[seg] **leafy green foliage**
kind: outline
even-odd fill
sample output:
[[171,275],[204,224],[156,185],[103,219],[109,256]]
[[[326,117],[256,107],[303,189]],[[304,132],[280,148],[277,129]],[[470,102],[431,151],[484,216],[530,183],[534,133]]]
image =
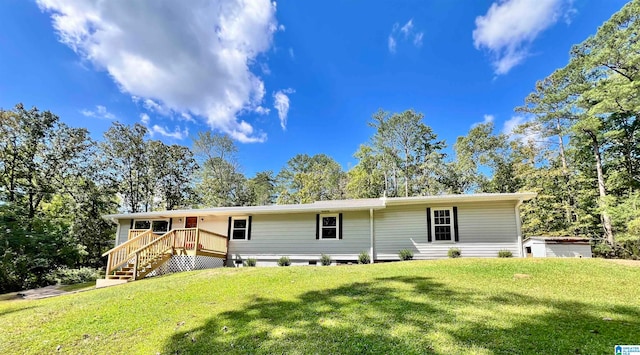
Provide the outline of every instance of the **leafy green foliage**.
[[368,264],[372,261],[371,260],[369,253],[365,251],[363,251],[359,254],[358,259],[358,264]]
[[277,177],[277,188],[279,195],[277,201],[280,204],[297,203],[311,203],[316,201],[341,199],[344,198],[344,188],[346,181],[346,176],[341,167],[335,160],[324,154],[319,154],[312,156],[305,154],[298,154],[287,162],[287,164],[280,172]]
[[501,258],[509,258],[513,257],[513,253],[509,250],[500,250],[498,253],[498,257]]
[[457,258],[461,257],[461,250],[458,248],[450,248],[447,253],[448,257],[451,258]]
[[403,249],[399,251],[399,255],[400,259],[404,261],[408,260],[412,260],[414,256],[413,251],[412,251],[408,249]]
[[372,138],[372,148],[379,161],[378,166],[383,171],[384,190],[389,197],[404,196],[414,196],[428,193],[433,195],[441,191],[438,179],[431,174],[432,171],[437,171],[441,165],[444,154],[440,152],[444,147],[444,142],[437,140],[437,136],[430,127],[423,122],[424,115],[413,110],[407,110],[401,113],[391,113],[380,110],[373,115],[370,126],[377,130]]
[[277,264],[279,266],[290,266],[291,264],[290,258],[286,256],[283,256],[278,259]]
[[332,260],[330,256],[326,254],[322,254],[320,258],[321,265],[324,266],[330,266],[332,262]]
[[245,259],[243,265],[247,267],[255,267],[257,263],[256,259],[252,258]]
[[48,276],[54,283],[62,285],[71,285],[83,283],[94,282],[99,278],[104,277],[104,270],[87,267],[82,267],[75,269],[71,269],[63,267],[54,272]]

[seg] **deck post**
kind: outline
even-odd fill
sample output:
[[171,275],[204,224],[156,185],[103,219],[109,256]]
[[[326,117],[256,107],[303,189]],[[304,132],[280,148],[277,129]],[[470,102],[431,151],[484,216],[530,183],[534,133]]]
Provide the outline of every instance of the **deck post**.
[[111,273],[112,259],[111,253],[109,253],[106,268],[105,279]]
[[136,252],[135,258],[134,261],[134,265],[132,279],[133,280],[135,281],[137,278],[138,261],[139,257],[139,252]]
[[197,252],[199,248],[199,230],[197,227],[195,230],[195,231],[194,250],[197,255]]

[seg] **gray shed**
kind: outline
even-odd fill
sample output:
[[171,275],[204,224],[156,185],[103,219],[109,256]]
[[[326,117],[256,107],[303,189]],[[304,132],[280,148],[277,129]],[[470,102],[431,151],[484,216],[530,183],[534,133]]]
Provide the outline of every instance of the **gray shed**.
[[523,254],[527,257],[580,257],[591,258],[592,256],[590,240],[585,238],[571,237],[529,237],[523,241]]

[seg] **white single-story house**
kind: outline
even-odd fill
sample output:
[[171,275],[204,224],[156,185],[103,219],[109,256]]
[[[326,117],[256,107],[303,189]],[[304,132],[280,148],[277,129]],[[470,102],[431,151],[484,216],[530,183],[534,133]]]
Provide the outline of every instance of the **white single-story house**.
[[446,258],[449,248],[459,248],[463,257],[497,257],[499,250],[510,250],[517,258],[523,255],[519,206],[525,201],[535,197],[536,193],[508,193],[504,194],[472,194],[323,201],[307,204],[236,207],[162,211],[109,215],[103,216],[117,224],[115,248],[103,255],[108,256],[107,277],[117,279],[135,279],[154,273],[162,273],[161,264],[171,264],[166,272],[206,267],[225,261],[227,266],[239,266],[249,258],[256,260],[258,266],[276,265],[278,259],[287,255],[293,265],[315,265],[322,254],[329,255],[335,263],[357,262],[360,252],[369,253],[372,262],[398,260],[400,250],[409,249],[414,253],[414,259],[429,259]]
[[592,258],[591,244],[589,240],[590,239],[574,237],[528,237],[523,243],[523,254],[527,257],[581,257]]

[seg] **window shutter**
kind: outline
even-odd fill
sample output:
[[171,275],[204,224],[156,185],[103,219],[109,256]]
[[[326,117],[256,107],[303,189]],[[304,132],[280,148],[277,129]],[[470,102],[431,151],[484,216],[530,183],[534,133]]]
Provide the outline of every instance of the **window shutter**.
[[130,224],[130,229],[133,229],[134,225],[134,221],[132,218]]
[[252,216],[249,216],[248,218],[247,235],[247,240],[251,240],[251,236],[252,220]]
[[432,241],[432,237],[431,218],[431,208],[427,208],[426,210],[427,218],[427,241],[430,242]]
[[340,212],[339,217],[338,233],[338,238],[341,239],[343,238],[342,232],[343,228],[343,222],[342,224],[343,218],[342,212],[341,214]]
[[228,235],[227,237],[229,241],[231,238],[232,222],[232,218],[231,215],[228,219]]
[[459,241],[458,224],[458,212],[457,207],[454,206],[453,209],[453,216],[454,230],[455,242],[457,242]]
[[316,214],[316,239],[319,239],[320,235],[319,232],[320,228],[320,224],[319,218],[320,220],[319,214]]
[[172,222],[173,218],[169,218],[168,229],[168,231],[171,231],[172,229]]

